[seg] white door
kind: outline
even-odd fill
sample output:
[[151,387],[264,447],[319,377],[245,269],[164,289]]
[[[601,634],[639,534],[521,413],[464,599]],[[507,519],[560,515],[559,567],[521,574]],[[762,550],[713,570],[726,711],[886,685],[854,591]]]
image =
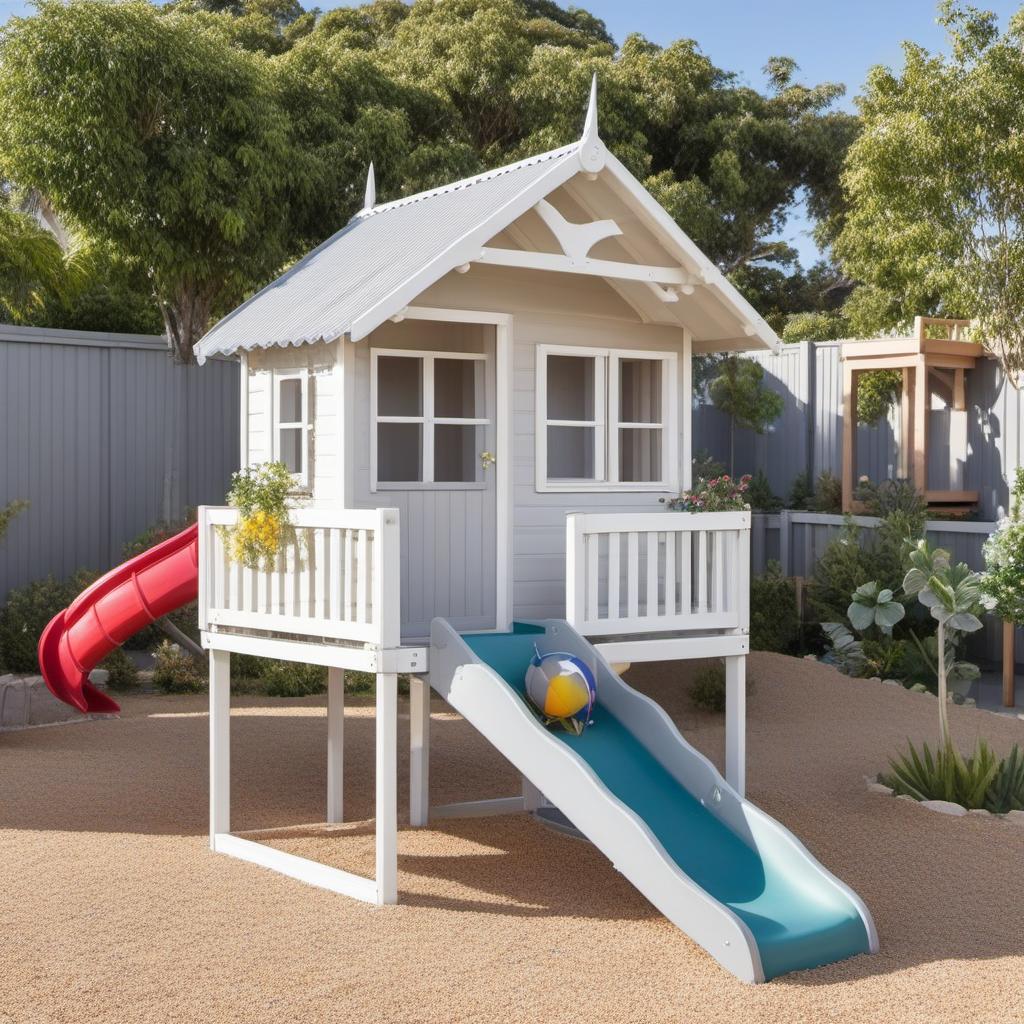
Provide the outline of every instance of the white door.
[[402,573],[401,617],[404,640],[429,636],[431,618],[445,617],[459,630],[491,629],[496,626],[496,522],[495,343],[493,326],[407,321],[375,332],[368,346],[358,346],[356,385],[358,422],[367,424],[364,472],[357,473],[357,502],[362,505],[400,509]]

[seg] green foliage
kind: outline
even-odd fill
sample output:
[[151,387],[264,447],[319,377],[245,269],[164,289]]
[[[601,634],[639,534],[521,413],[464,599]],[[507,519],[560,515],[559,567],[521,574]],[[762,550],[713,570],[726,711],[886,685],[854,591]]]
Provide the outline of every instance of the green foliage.
[[669,509],[674,511],[699,512],[741,511],[749,508],[746,495],[750,480],[750,476],[743,476],[737,481],[725,474],[719,477],[708,480],[698,479],[692,489],[683,492],[677,497],[666,502]]
[[228,504],[240,511],[237,525],[222,528],[232,559],[252,569],[265,568],[273,563],[288,529],[287,495],[295,486],[294,479],[283,462],[273,461],[253,467],[246,467],[234,473],[227,497]]
[[37,648],[40,635],[51,619],[71,602],[83,588],[93,581],[95,574],[85,571],[81,571],[67,581],[59,581],[50,576],[10,591],[0,612],[0,663],[10,672],[38,673]]
[[818,477],[816,481],[813,494],[808,503],[808,507],[814,511],[830,514],[840,514],[842,510],[842,485],[841,480],[829,471],[824,471]]
[[800,473],[795,477],[791,486],[786,506],[788,509],[801,510],[808,508],[813,497],[813,489],[810,484],[807,473]]
[[67,289],[68,278],[63,251],[54,236],[42,227],[30,216],[7,209],[0,194],[0,321],[28,323]]
[[692,480],[708,480],[720,477],[725,474],[726,468],[724,464],[716,460],[706,448],[697,452],[692,461]]
[[709,385],[709,394],[716,407],[730,416],[736,425],[761,433],[780,415],[784,407],[784,401],[781,395],[765,387],[763,383],[764,369],[759,363],[743,357],[729,356],[722,362],[719,374]]
[[882,782],[890,787],[898,794],[908,795],[918,800],[942,800],[957,803],[969,809],[988,809],[988,795],[1000,771],[1000,762],[986,742],[979,739],[973,755],[965,759],[952,744],[947,742],[932,752],[927,743],[923,744],[920,752],[909,742],[907,752],[890,761],[891,773],[880,776]]
[[865,633],[873,628],[888,636],[892,634],[893,627],[904,618],[906,611],[902,603],[895,599],[892,589],[882,587],[874,580],[858,587],[854,593],[852,601],[847,610],[847,616],[854,629],[860,633]]
[[860,374],[857,386],[857,421],[866,424],[874,424],[887,417],[890,411],[900,399],[902,392],[902,372],[898,370],[876,370]]
[[720,662],[700,669],[696,674],[690,688],[689,693],[691,700],[696,707],[706,711],[719,714],[725,712],[726,702],[726,688],[724,667]]
[[1011,810],[1024,810],[1024,754],[1015,743],[1008,756],[1001,761],[997,774],[990,785],[986,797],[986,808],[995,813],[1006,813]]
[[842,178],[848,208],[834,248],[848,275],[865,283],[845,309],[858,333],[865,335],[909,322],[915,313],[974,318],[974,338],[989,345],[1010,377],[1024,368],[1024,180],[1019,142],[1024,132],[1024,15],[1018,12],[1000,36],[994,14],[951,0],[942,0],[939,19],[949,33],[948,56],[906,41],[901,73],[879,66],[872,69],[858,102],[864,129],[850,148]]
[[278,697],[299,697],[326,692],[327,670],[322,666],[283,661],[272,661],[265,666],[262,673],[262,678],[267,695]]
[[[694,706],[708,712],[720,714],[726,710],[726,685],[724,664],[717,661],[698,670],[690,686],[689,695]],[[748,676],[746,681],[747,693],[752,692],[754,685],[753,680]]]
[[138,684],[138,669],[122,648],[117,647],[97,666],[109,672],[108,683],[109,689],[116,692],[123,692],[136,688]]
[[984,546],[986,572],[983,578],[984,593],[993,601],[995,611],[1003,620],[1019,625],[1024,624],[1024,469],[1017,468],[1012,492],[1010,515],[999,523],[996,532],[989,537]]
[[0,508],[0,539],[3,538],[12,520],[20,513],[29,507],[29,502],[24,500],[15,499]]
[[848,337],[849,326],[841,313],[820,310],[792,314],[787,319],[780,335],[781,339],[784,343],[798,343],[804,341],[820,341],[833,340]]
[[289,143],[289,126],[266,61],[232,46],[193,17],[163,12],[141,0],[115,4],[94,0],[41,0],[33,17],[10,19],[0,32],[0,172],[25,187],[35,188],[98,241],[118,248],[149,274],[175,354],[186,361],[213,313],[235,304],[248,288],[275,270],[289,252],[290,208],[303,186]]
[[859,481],[853,496],[864,504],[867,515],[887,518],[896,512],[905,517],[909,525],[909,532],[915,535],[919,534],[923,529],[927,513],[927,505],[925,499],[916,489],[911,481],[903,479],[887,480],[876,483],[865,477]]
[[776,561],[769,561],[763,574],[752,577],[750,592],[750,649],[789,654],[794,653],[799,641],[800,631],[796,594],[793,582],[782,574],[781,565]]
[[153,684],[165,692],[171,694],[204,692],[209,686],[204,666],[190,654],[168,640],[164,640],[154,652]]
[[770,513],[776,512],[782,508],[783,504],[782,499],[773,493],[767,477],[762,470],[758,469],[749,480],[746,497],[751,508],[756,511]]

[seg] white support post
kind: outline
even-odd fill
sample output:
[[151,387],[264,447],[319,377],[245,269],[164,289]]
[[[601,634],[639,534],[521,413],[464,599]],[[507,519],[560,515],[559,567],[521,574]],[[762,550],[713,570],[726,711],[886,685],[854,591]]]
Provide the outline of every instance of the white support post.
[[429,802],[430,709],[430,687],[426,681],[415,676],[410,678],[410,822],[412,826],[424,826],[428,824],[430,807]]
[[327,814],[326,819],[328,823],[339,823],[343,822],[344,736],[344,689],[345,673],[343,669],[331,667],[328,672],[327,720],[328,728],[327,763]]
[[397,673],[377,673],[376,678],[376,874],[377,905],[397,904]]
[[745,794],[745,754],[746,746],[745,737],[746,713],[745,655],[725,657],[726,687],[726,780],[742,798]]
[[544,803],[544,797],[541,791],[535,786],[524,776],[522,778],[523,810],[530,812],[537,811]]
[[209,793],[210,807],[210,848],[216,850],[216,836],[230,833],[230,655],[227,651],[211,650],[209,658]]

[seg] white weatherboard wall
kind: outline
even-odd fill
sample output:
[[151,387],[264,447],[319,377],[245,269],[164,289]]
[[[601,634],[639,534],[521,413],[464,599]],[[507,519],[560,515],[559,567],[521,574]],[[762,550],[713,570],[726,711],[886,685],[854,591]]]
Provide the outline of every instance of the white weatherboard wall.
[[[668,352],[678,353],[678,383],[672,394],[683,396],[683,332],[680,328],[639,323],[635,312],[604,281],[593,278],[475,266],[466,275],[450,274],[420,296],[415,305],[443,308],[467,308],[512,314],[513,354],[512,408],[513,506],[513,547],[511,567],[514,615],[521,618],[563,616],[565,612],[565,515],[571,511],[657,511],[662,507],[657,500],[670,492],[575,492],[537,493],[535,480],[536,346],[545,344]],[[688,396],[679,402],[679,475],[683,479],[686,428],[690,403]]]
[[339,452],[341,423],[340,374],[337,362],[339,342],[283,348],[273,348],[247,353],[247,399],[246,410],[248,444],[247,463],[251,466],[273,459],[273,405],[272,380],[274,371],[304,370],[309,372],[309,420],[311,425],[310,446],[312,454],[310,490],[316,502],[338,502],[341,497]]

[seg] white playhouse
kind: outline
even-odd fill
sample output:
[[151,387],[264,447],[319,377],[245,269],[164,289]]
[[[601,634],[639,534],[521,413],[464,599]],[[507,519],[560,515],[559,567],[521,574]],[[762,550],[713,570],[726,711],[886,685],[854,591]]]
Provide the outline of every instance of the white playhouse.
[[[593,88],[582,138],[565,147],[434,190],[377,205],[371,166],[364,207],[350,223],[212,329],[197,347],[198,358],[237,356],[242,364],[242,465],[281,459],[295,476],[295,544],[271,571],[256,572],[231,562],[217,526],[236,521],[231,508],[200,511],[200,627],[211,661],[211,843],[213,848],[379,905],[397,901],[396,717],[398,673],[411,676],[411,825],[451,815],[530,811],[546,800],[555,805],[659,907],[734,973],[751,981],[875,948],[874,926],[859,899],[818,864],[789,832],[744,800],[744,660],[748,647],[749,513],[668,513],[657,501],[690,485],[691,361],[695,353],[773,348],[773,331],[601,142]],[[377,674],[377,877],[366,880],[230,834],[228,653],[244,652],[329,666],[327,821],[342,821],[343,672],[360,668]],[[684,741],[664,712],[621,680],[613,667],[641,661],[718,656],[727,660],[727,778]],[[502,800],[429,806],[429,694],[431,686],[490,740],[523,775],[523,791]],[[574,651],[595,669],[598,695],[594,724],[578,738],[545,730],[521,700],[522,668],[534,651]]]

